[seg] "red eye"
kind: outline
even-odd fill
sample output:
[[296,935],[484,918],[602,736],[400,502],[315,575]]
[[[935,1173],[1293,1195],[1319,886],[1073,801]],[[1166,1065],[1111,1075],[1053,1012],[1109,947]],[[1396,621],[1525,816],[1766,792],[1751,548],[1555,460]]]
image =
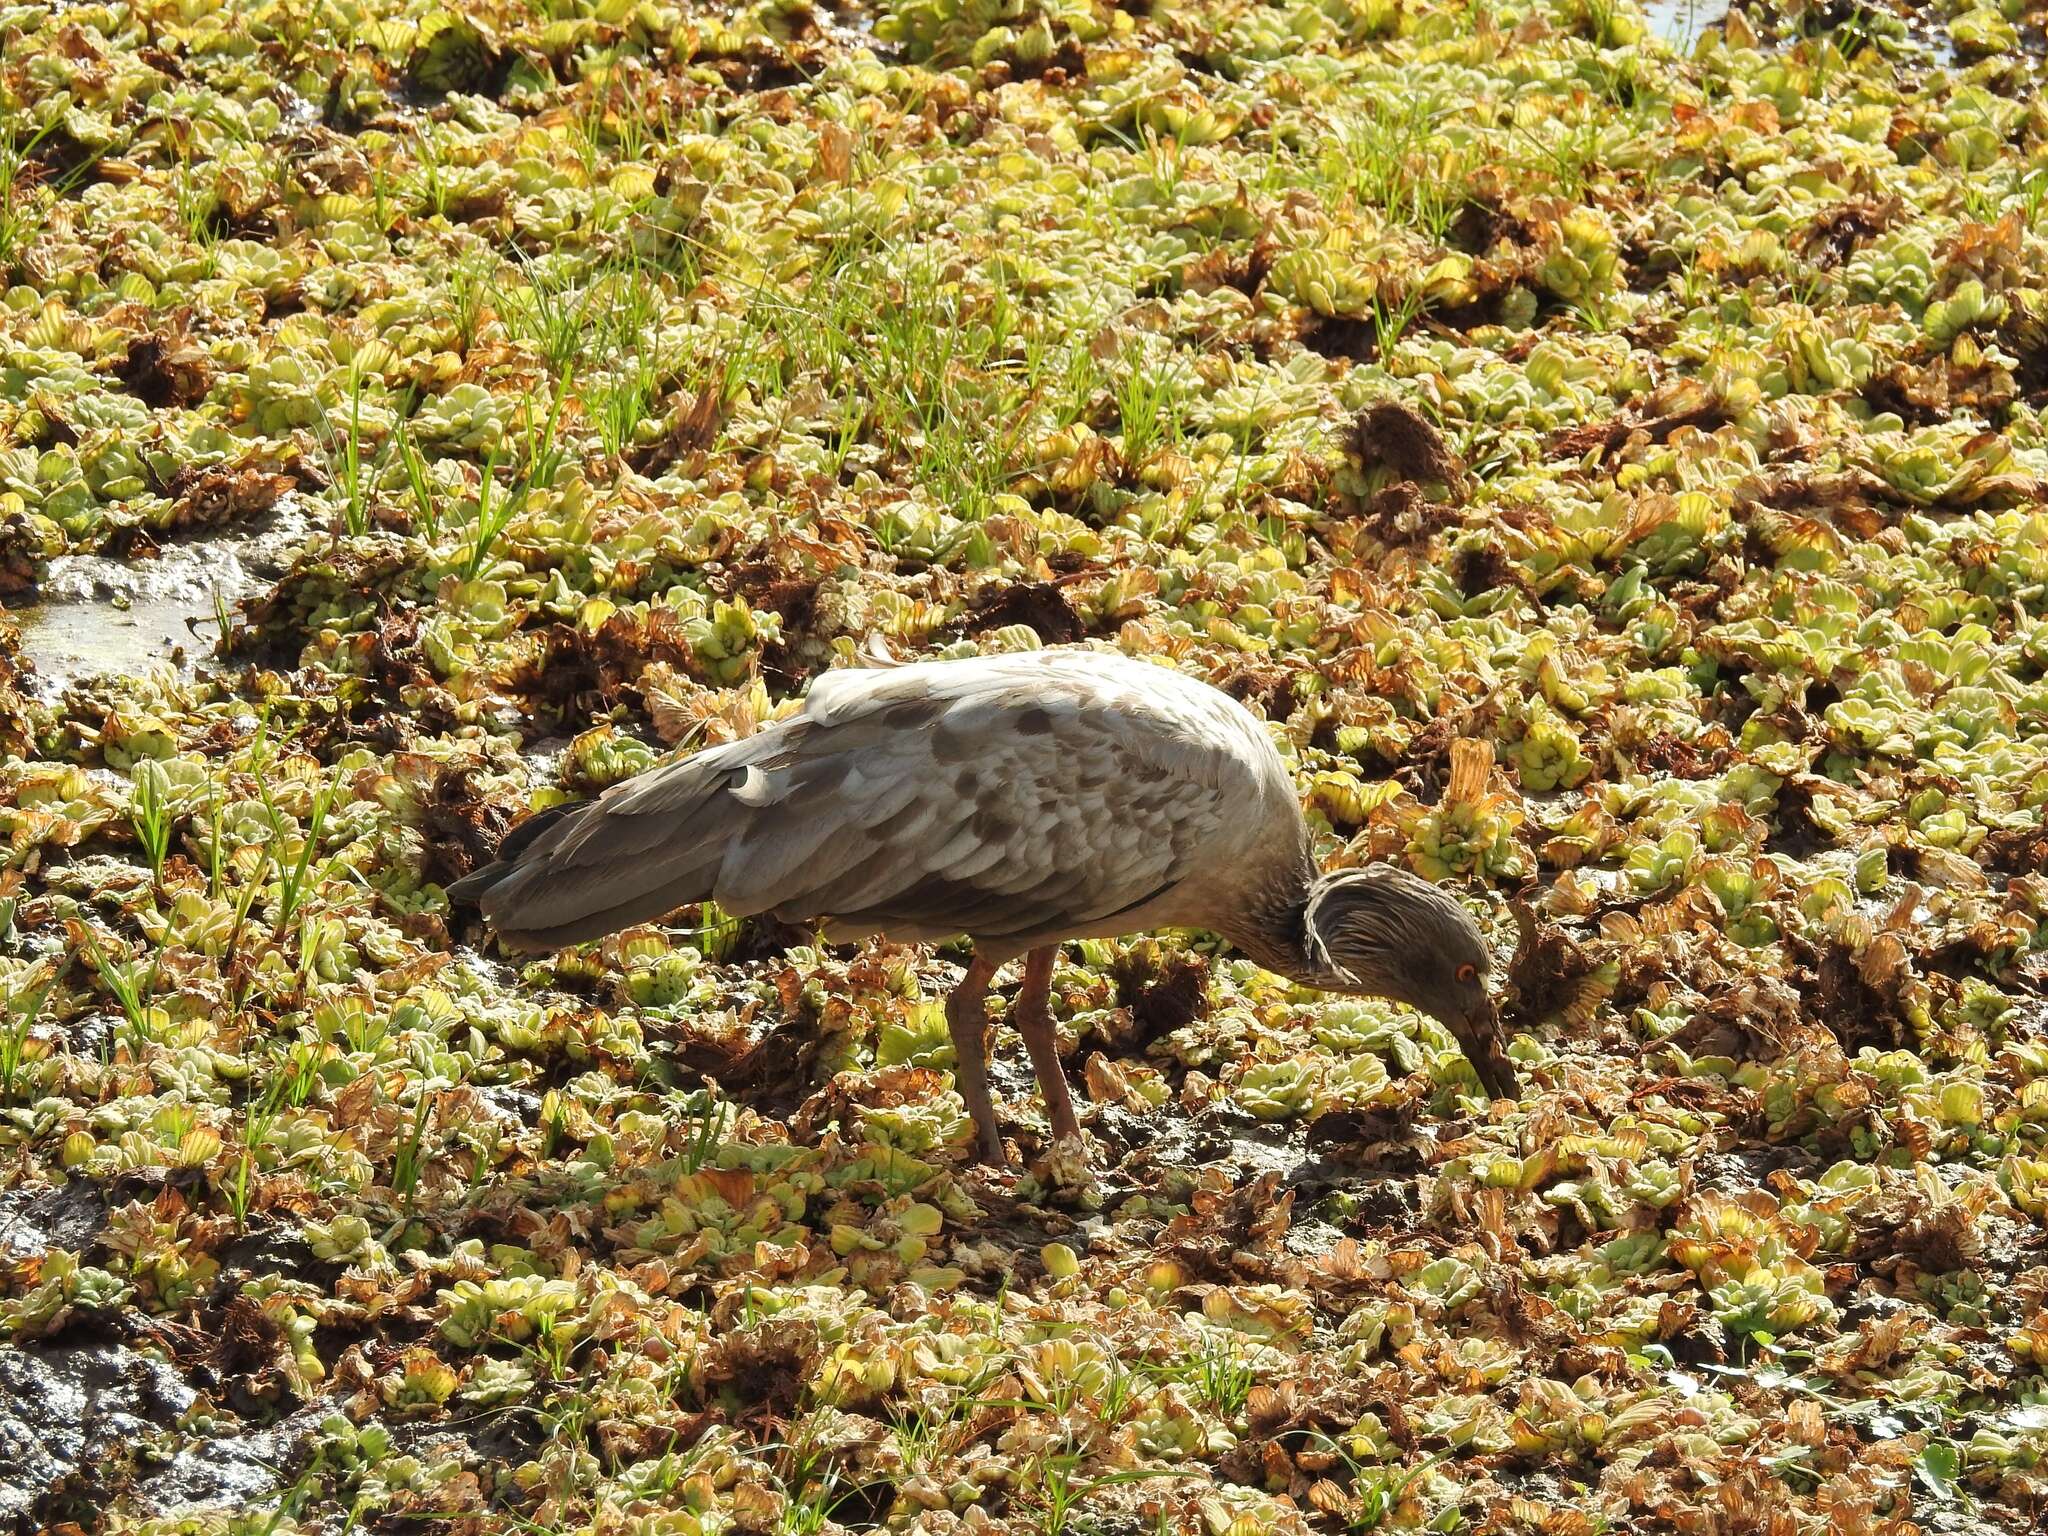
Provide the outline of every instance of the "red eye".
[[1469,984],[1475,981],[1477,977],[1476,967],[1471,962],[1459,965],[1455,974],[1457,981],[1463,984]]

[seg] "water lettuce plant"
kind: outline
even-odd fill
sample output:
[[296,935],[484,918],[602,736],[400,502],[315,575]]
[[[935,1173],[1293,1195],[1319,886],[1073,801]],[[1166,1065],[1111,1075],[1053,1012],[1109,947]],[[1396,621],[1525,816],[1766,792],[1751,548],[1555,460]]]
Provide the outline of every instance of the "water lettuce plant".
[[[29,1399],[61,1405],[79,1360],[141,1394],[122,1422],[28,1423],[53,1459],[0,1506],[51,1529],[680,1532],[1173,1531],[2030,1530],[2048,1490],[2048,157],[2039,14],[2017,4],[1640,6],[1629,0],[885,0],[869,6],[495,0],[459,7],[93,0],[0,8],[0,1327]],[[1398,860],[1456,890],[1489,927],[1524,1100],[1488,1106],[1449,1039],[1406,1009],[1303,993],[1191,932],[1067,946],[1051,997],[1100,1178],[1055,1155],[1006,1077],[1022,1172],[971,1171],[940,998],[959,954],[838,945],[705,908],[536,961],[504,957],[444,895],[521,817],[758,728],[863,649],[936,656],[1080,642],[1166,659],[1251,703],[1291,764],[1326,861]],[[194,597],[184,661],[56,669],[37,626],[179,544],[233,558],[267,535],[291,556],[247,601]]]

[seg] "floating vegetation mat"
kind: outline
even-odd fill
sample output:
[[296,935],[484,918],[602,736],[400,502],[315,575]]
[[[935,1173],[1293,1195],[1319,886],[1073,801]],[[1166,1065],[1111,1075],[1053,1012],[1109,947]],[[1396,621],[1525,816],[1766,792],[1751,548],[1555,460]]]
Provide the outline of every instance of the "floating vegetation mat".
[[[2048,441],[2048,139],[2039,14],[2024,3],[1636,5],[1627,0],[888,0],[867,11],[624,0],[162,2],[0,6],[0,1336],[0,1520],[89,1532],[1011,1533],[1194,1536],[1353,1531],[1890,1533],[2035,1529],[2048,1499]],[[998,1035],[1014,1173],[973,1169],[939,1001],[962,953],[844,947],[699,910],[534,964],[509,961],[443,895],[522,815],[759,727],[872,640],[903,656],[1087,643],[1166,660],[1264,712],[1333,861],[1398,860],[1468,896],[1496,943],[1523,1101],[1488,1105],[1449,1039],[1405,1009],[1297,992],[1193,933],[1067,946],[1053,988],[1094,1172],[1054,1155],[1014,1036]]]

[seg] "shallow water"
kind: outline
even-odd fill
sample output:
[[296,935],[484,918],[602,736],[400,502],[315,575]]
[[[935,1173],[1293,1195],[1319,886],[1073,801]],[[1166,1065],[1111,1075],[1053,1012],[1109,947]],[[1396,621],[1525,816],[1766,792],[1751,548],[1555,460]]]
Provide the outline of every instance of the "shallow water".
[[122,560],[100,555],[64,555],[50,561],[35,597],[13,609],[23,655],[33,664],[30,691],[53,702],[68,686],[94,677],[138,674],[158,665],[189,672],[211,654],[219,637],[217,614],[260,592],[282,574],[313,526],[307,509],[297,498],[287,496],[257,528],[211,534],[165,546],[154,559]]
[[1690,54],[1702,32],[1711,25],[1718,25],[1727,15],[1726,0],[1645,0],[1644,8],[1652,33],[1681,54]]
[[0,1352],[0,1519],[29,1527],[39,1514],[97,1504],[117,1491],[136,1512],[165,1516],[243,1508],[275,1492],[328,1408],[313,1403],[279,1423],[179,1443],[178,1421],[198,1399],[193,1386],[169,1363],[113,1340],[89,1339],[56,1343],[31,1342]]
[[85,1180],[62,1186],[0,1191],[0,1258],[42,1257],[54,1248],[79,1253],[94,1241],[105,1222],[106,1211],[97,1191]]
[[285,1480],[285,1470],[299,1455],[298,1448],[313,1436],[328,1407],[319,1403],[276,1425],[202,1440],[180,1449],[136,1480],[131,1501],[142,1511],[166,1517],[201,1510],[238,1510],[275,1492]]
[[45,1500],[70,1479],[82,1478],[88,1486],[77,1491],[88,1499],[100,1471],[123,1462],[145,1438],[175,1422],[192,1404],[196,1394],[167,1364],[114,1341],[91,1340],[53,1344],[27,1343],[0,1352],[0,1520],[18,1521],[26,1528]]

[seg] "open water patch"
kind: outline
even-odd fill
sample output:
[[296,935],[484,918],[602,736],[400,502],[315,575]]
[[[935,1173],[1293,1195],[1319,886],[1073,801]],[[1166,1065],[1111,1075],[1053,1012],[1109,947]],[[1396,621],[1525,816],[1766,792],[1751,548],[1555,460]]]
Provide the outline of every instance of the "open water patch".
[[189,674],[211,655],[219,640],[221,619],[283,575],[312,530],[311,520],[297,498],[287,496],[255,529],[210,534],[165,546],[151,559],[119,559],[100,554],[62,555],[51,559],[32,598],[13,610],[23,656],[32,664],[28,690],[52,703],[71,685],[96,677],[133,676],[161,666]]

